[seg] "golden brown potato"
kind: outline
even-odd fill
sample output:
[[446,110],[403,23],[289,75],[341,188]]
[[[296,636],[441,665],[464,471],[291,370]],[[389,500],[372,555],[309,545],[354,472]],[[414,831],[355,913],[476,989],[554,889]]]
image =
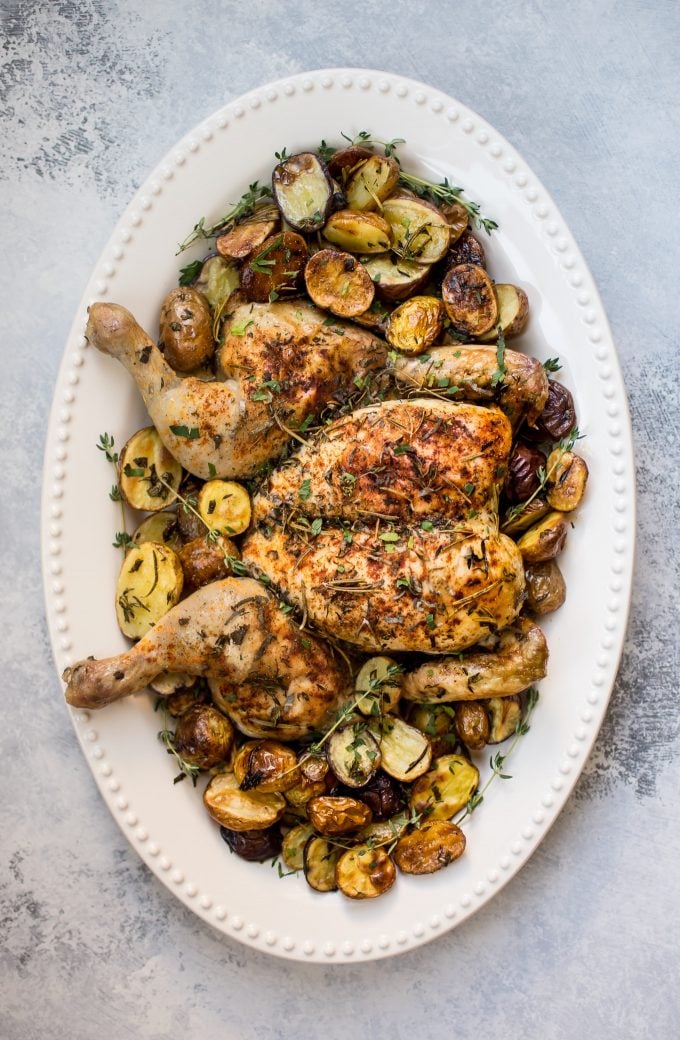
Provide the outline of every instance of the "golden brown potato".
[[320,836],[311,836],[304,847],[303,860],[305,877],[310,887],[319,892],[328,892],[337,890],[336,873],[336,867],[343,850]]
[[349,722],[337,729],[331,736],[327,744],[327,755],[330,766],[340,782],[351,788],[365,787],[379,769],[381,757],[379,748],[365,721],[358,722]]
[[446,259],[447,269],[462,264],[470,264],[486,268],[485,250],[481,242],[472,235],[470,231],[466,229],[450,247]]
[[401,871],[408,874],[426,874],[433,873],[457,859],[462,855],[465,849],[466,841],[463,831],[455,824],[446,820],[432,819],[400,838],[395,847],[393,855],[396,864]]
[[160,317],[160,332],[159,345],[168,363],[178,372],[189,372],[207,363],[213,356],[215,345],[213,334],[213,319],[208,302],[200,292],[191,287],[180,287],[170,291],[163,301]]
[[584,459],[573,452],[557,449],[550,454],[547,463],[547,471],[549,475],[547,487],[547,501],[553,509],[568,512],[577,508],[583,497],[588,477],[588,468]]
[[343,852],[336,865],[336,878],[337,886],[344,895],[353,899],[361,899],[374,898],[385,893],[394,883],[396,876],[395,864],[383,848],[374,848],[368,845],[361,845]]
[[401,679],[402,669],[394,659],[384,656],[374,656],[364,662],[355,679],[355,690],[357,694],[357,709],[361,713],[370,717],[395,711],[401,695]]
[[352,253],[365,254],[381,253],[389,250],[391,245],[390,228],[386,221],[376,213],[356,211],[349,209],[345,209],[333,213],[326,222],[323,232],[324,238],[339,249]]
[[427,282],[430,275],[430,267],[409,261],[390,253],[365,258],[364,264],[380,296],[388,302],[396,302],[406,299],[414,294]]
[[205,483],[198,494],[197,510],[208,528],[223,535],[239,535],[249,526],[251,515],[251,504],[248,492],[242,485],[232,481],[214,479]]
[[149,426],[137,431],[127,442],[121,452],[118,465],[119,473],[119,486],[122,497],[133,508],[149,512],[157,512],[162,510],[175,499],[174,492],[179,488],[183,472],[181,464],[168,452],[154,426]]
[[204,536],[190,541],[179,550],[178,554],[184,575],[185,588],[195,590],[211,582],[226,577],[232,572],[226,560],[225,555],[240,559],[240,553],[237,547],[230,539],[222,537],[219,544],[210,541]]
[[255,790],[260,793],[284,792],[293,787],[299,780],[299,771],[297,767],[297,755],[291,747],[273,739],[250,740],[240,747],[234,760],[234,773],[242,790]]
[[489,343],[497,338],[499,326],[506,340],[523,332],[527,324],[529,316],[529,302],[526,294],[520,287],[510,284],[498,283],[493,286],[497,302],[498,310],[498,315],[494,329],[477,337],[481,340]]
[[525,570],[527,597],[526,604],[529,610],[536,616],[543,616],[552,612],[561,607],[566,598],[566,583],[557,563],[554,559],[530,565]]
[[444,314],[442,302],[434,296],[413,296],[395,309],[388,318],[386,329],[386,337],[391,346],[406,355],[419,355],[436,343],[441,332]]
[[338,316],[349,318],[363,313],[370,307],[373,300],[375,289],[368,271],[356,258],[349,253],[333,249],[322,249],[309,260],[305,270],[305,281],[309,295],[316,305]]
[[513,537],[517,534],[532,526],[535,522],[541,519],[550,512],[550,507],[547,502],[539,497],[536,497],[529,502],[516,512],[513,510],[509,518],[502,523],[501,528],[503,532]]
[[449,819],[466,805],[479,784],[479,770],[464,756],[451,754],[442,756],[436,761],[434,769],[422,776],[411,788],[410,807],[418,813],[427,813],[428,819]]
[[339,149],[328,159],[327,166],[330,175],[344,188],[349,178],[367,159],[372,158],[373,154],[369,149],[356,145],[351,145],[345,148]]
[[385,201],[382,212],[383,216],[390,226],[394,252],[405,260],[427,265],[431,265],[444,257],[449,247],[451,236],[451,228],[442,213],[433,205],[416,197],[393,196]]
[[216,251],[223,257],[240,260],[248,256],[279,228],[280,221],[280,214],[277,207],[273,203],[265,202],[255,208],[251,215],[238,223],[228,231],[217,238],[215,244]]
[[431,704],[411,704],[408,714],[408,722],[432,739],[443,735],[452,732],[454,723],[454,707]]
[[300,293],[304,286],[303,272],[309,256],[309,250],[303,237],[293,232],[282,232],[270,237],[252,254],[243,267],[241,278],[242,291],[248,301],[255,302],[275,301],[280,298],[285,299]]
[[183,586],[183,574],[179,558],[169,547],[149,542],[130,549],[123,562],[116,586],[116,616],[121,632],[132,639],[140,639],[179,601]]
[[211,817],[223,826],[236,831],[263,830],[278,822],[286,808],[286,801],[281,793],[264,793],[253,791],[242,791],[234,774],[225,772],[215,775],[205,789],[203,801]]
[[138,545],[144,542],[156,542],[169,547],[177,552],[181,549],[182,542],[179,530],[177,514],[173,512],[155,512],[141,522],[132,535],[133,542]]
[[349,208],[354,210],[365,211],[371,211],[380,209],[381,202],[389,196],[398,183],[400,172],[399,165],[394,158],[375,155],[370,155],[349,177],[346,183],[345,192]]
[[311,798],[327,793],[329,776],[331,776],[328,763],[325,757],[307,756],[303,752],[298,759],[298,774],[295,784],[284,793],[288,803],[297,810],[303,809]]
[[319,833],[328,836],[335,836],[348,833],[370,822],[372,818],[371,810],[361,801],[350,797],[342,796],[323,795],[312,798],[307,804],[307,812],[309,820]]
[[225,761],[229,755],[235,739],[235,731],[232,722],[215,708],[205,704],[196,704],[182,714],[176,728],[174,741],[176,750],[189,763],[203,769],[210,769]]
[[307,843],[314,833],[313,827],[308,823],[300,823],[290,829],[284,837],[281,849],[281,855],[285,864],[289,869],[297,871],[304,869],[304,850]]
[[471,750],[479,750],[485,746],[488,741],[490,732],[488,712],[482,703],[474,701],[467,701],[456,704],[455,717],[455,730],[462,743]]
[[448,270],[442,283],[442,298],[448,315],[456,329],[472,336],[479,336],[497,325],[498,307],[491,280],[483,268],[472,264],[461,264]]
[[488,744],[495,744],[503,742],[515,733],[518,724],[521,720],[521,705],[519,697],[515,695],[511,696],[490,699],[485,702],[489,715],[490,726]]
[[382,770],[395,779],[404,782],[410,782],[427,771],[430,765],[432,754],[430,742],[422,732],[395,716],[386,716],[379,720],[371,721],[371,726],[379,746],[382,758]]
[[568,530],[568,524],[565,514],[554,510],[520,536],[516,542],[525,564],[534,564],[555,558],[563,549],[566,541]]

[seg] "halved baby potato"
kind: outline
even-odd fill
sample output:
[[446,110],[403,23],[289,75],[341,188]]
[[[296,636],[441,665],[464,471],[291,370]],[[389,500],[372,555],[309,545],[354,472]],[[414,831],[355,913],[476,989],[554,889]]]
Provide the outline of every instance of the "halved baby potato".
[[297,755],[291,747],[276,740],[266,739],[248,741],[240,747],[235,757],[233,765],[234,773],[242,790],[256,790],[260,793],[283,792],[293,787],[299,780],[299,772],[297,766]]
[[372,814],[370,808],[364,803],[357,799],[345,796],[322,795],[312,798],[307,804],[307,812],[308,818],[318,833],[327,836],[334,836],[346,834],[372,821]]
[[503,742],[515,733],[522,714],[520,700],[517,695],[503,697],[491,698],[483,702],[488,710],[490,727],[488,744],[497,744]]
[[303,860],[305,877],[310,887],[319,892],[329,892],[337,890],[336,873],[337,864],[344,850],[319,836],[311,836],[304,847]]
[[410,821],[410,813],[403,811],[385,820],[374,821],[360,828],[352,837],[359,842],[369,844],[375,847],[384,845],[389,847],[405,833]]
[[155,542],[169,547],[176,552],[182,548],[182,541],[178,525],[177,513],[171,512],[156,512],[144,519],[135,530],[132,536],[132,540],[137,546],[143,542]]
[[228,231],[217,238],[215,245],[217,252],[223,257],[240,260],[248,256],[279,228],[280,220],[280,213],[276,205],[270,202],[265,202],[255,208],[251,215],[239,222]]
[[469,760],[461,755],[450,754],[442,756],[436,760],[435,767],[419,779],[411,788],[410,805],[413,810],[420,813],[426,812],[430,820],[448,820],[457,812],[466,806],[470,798],[477,788],[479,781],[479,771]]
[[234,261],[217,255],[212,255],[205,260],[197,277],[193,283],[193,287],[202,293],[207,300],[213,313],[213,329],[215,323],[224,312],[230,297],[240,286],[240,270]]
[[529,316],[529,303],[527,295],[520,287],[505,283],[498,283],[493,286],[498,308],[496,324],[492,330],[477,337],[484,342],[490,342],[496,340],[499,327],[506,339],[521,334],[525,329]]
[[314,833],[312,825],[308,823],[300,823],[289,830],[283,839],[281,851],[282,858],[286,866],[292,870],[299,871],[304,869],[304,850],[307,843]]
[[381,204],[392,192],[398,183],[400,175],[400,167],[394,158],[375,155],[370,155],[351,175],[346,183],[345,192],[349,209],[363,211],[381,210]]
[[386,339],[396,350],[408,355],[419,355],[436,343],[441,332],[444,315],[442,301],[435,297],[421,295],[412,297],[396,308],[388,318],[386,329]]
[[555,511],[549,513],[539,522],[523,533],[516,543],[521,553],[525,564],[534,564],[555,558],[563,549],[566,541],[568,530],[567,518],[563,512]]
[[401,301],[411,296],[419,290],[428,280],[430,272],[430,267],[403,259],[390,253],[363,258],[363,264],[374,284],[377,291],[382,298],[389,302]]
[[451,227],[437,208],[419,198],[395,196],[385,201],[382,212],[390,227],[393,243],[392,249],[403,259],[430,266],[444,257],[449,247],[451,239]]
[[386,716],[378,721],[370,721],[379,746],[382,758],[381,766],[384,771],[395,779],[404,782],[410,782],[426,773],[431,763],[432,751],[430,742],[422,732],[397,717]]
[[574,452],[555,449],[547,459],[547,471],[549,475],[547,495],[548,503],[555,509],[566,512],[571,511],[578,507],[583,497],[588,477],[588,468],[585,460]]
[[174,741],[176,750],[184,760],[204,770],[214,768],[229,758],[234,744],[235,730],[230,720],[213,706],[201,703],[197,703],[183,712],[177,724]]
[[332,204],[334,192],[332,180],[325,165],[317,154],[310,152],[303,152],[291,156],[278,164],[274,169],[272,177],[272,186],[274,199],[286,222],[296,231],[308,233],[320,230],[324,225]]
[[197,510],[209,529],[228,535],[237,535],[245,531],[251,520],[251,503],[247,490],[241,485],[235,482],[216,479],[205,483],[198,494],[197,503]]
[[309,259],[305,269],[305,281],[309,295],[316,305],[338,316],[348,318],[362,314],[371,306],[375,291],[372,279],[365,267],[350,253],[333,249],[322,249]]
[[212,778],[205,790],[203,800],[209,814],[215,821],[234,831],[263,830],[271,826],[279,820],[285,811],[286,803],[281,793],[262,793],[254,791],[242,791],[239,786],[239,782],[233,773],[219,773]]
[[389,250],[391,245],[390,228],[387,222],[376,213],[356,211],[345,209],[333,213],[327,221],[323,231],[324,238],[338,248],[352,253],[365,254],[381,253]]
[[116,590],[116,616],[121,632],[132,639],[140,639],[179,601],[183,586],[183,574],[179,558],[172,549],[154,542],[145,542],[130,549],[123,562],[118,578]]
[[393,711],[396,707],[401,696],[401,681],[402,669],[394,659],[384,656],[374,656],[364,662],[355,679],[355,690],[358,695],[357,702],[357,710],[364,715],[371,716],[381,715]]
[[303,286],[303,271],[309,256],[307,244],[301,235],[288,231],[278,233],[267,239],[249,258],[244,265],[241,276],[241,287],[247,300],[253,302],[272,302],[279,298],[288,298],[300,292]]
[[482,267],[472,264],[460,264],[447,272],[442,283],[442,298],[447,312],[456,329],[472,336],[479,336],[497,326],[498,316],[498,305],[490,277]]
[[510,518],[501,523],[501,530],[506,534],[513,537],[517,534],[522,532],[547,515],[550,511],[550,505],[543,499],[537,497],[533,499],[521,508],[518,512],[514,513],[514,507]]
[[353,899],[361,899],[374,898],[383,894],[393,885],[396,877],[396,871],[393,861],[385,850],[365,844],[345,851],[338,860],[336,868],[336,878],[337,886],[344,895]]
[[339,781],[349,787],[356,788],[362,787],[369,782],[379,768],[381,756],[379,748],[373,736],[369,731],[365,722],[350,722],[337,729],[331,736],[327,745],[327,755],[330,766]]
[[327,162],[329,174],[344,188],[350,176],[368,159],[372,158],[374,153],[367,148],[357,145],[350,145],[334,152]]
[[150,426],[138,431],[129,439],[120,453],[119,464],[119,486],[121,494],[128,505],[136,509],[149,512],[161,511],[176,498],[174,493],[179,487],[183,472],[181,464],[168,451],[154,427]]
[[466,840],[464,833],[456,824],[446,820],[431,819],[401,838],[396,844],[393,854],[394,862],[403,873],[419,875],[433,873],[459,858],[465,850]]

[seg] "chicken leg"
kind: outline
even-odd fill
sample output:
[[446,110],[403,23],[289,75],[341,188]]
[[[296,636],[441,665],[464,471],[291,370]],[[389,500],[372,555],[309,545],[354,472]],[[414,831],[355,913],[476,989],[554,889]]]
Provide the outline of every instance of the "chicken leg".
[[162,671],[178,671],[206,677],[220,705],[242,731],[252,736],[278,735],[290,740],[323,729],[328,714],[336,710],[345,695],[349,681],[343,665],[335,660],[328,646],[302,633],[290,618],[282,613],[276,600],[254,579],[229,578],[203,587],[168,612],[148,634],[126,652],[108,659],[80,661],[64,672],[66,701],[74,707],[98,708],[140,690]]

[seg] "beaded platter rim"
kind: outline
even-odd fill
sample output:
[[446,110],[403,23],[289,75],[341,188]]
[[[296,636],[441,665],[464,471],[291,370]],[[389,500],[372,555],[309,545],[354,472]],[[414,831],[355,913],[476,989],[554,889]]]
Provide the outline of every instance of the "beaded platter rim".
[[387,957],[418,946],[458,925],[483,905],[515,875],[537,847],[563,807],[580,774],[600,728],[618,668],[628,616],[634,547],[635,505],[631,426],[620,368],[607,318],[589,269],[553,200],[518,153],[492,126],[462,103],[423,83],[382,71],[342,68],[304,72],[266,84],[230,102],[198,124],[151,171],[125,211],[97,263],[77,311],[58,376],[46,441],[42,506],[42,556],[46,612],[55,661],[59,674],[73,662],[69,623],[68,586],[62,560],[64,479],[67,473],[69,430],[87,345],[83,334],[89,303],[108,292],[109,282],[125,259],[125,248],[178,167],[184,167],[201,148],[209,148],[213,139],[284,96],[324,94],[334,90],[360,96],[374,91],[442,117],[449,129],[465,136],[497,164],[512,191],[520,192],[534,219],[540,222],[548,254],[557,263],[576,302],[591,345],[608,418],[607,439],[614,483],[613,557],[609,577],[610,598],[602,624],[601,649],[578,718],[555,774],[515,841],[492,870],[457,901],[409,928],[369,935],[360,940],[319,943],[293,935],[281,935],[230,910],[198,887],[153,839],[153,827],[140,820],[121,781],[112,769],[89,712],[69,709],[82,750],[111,813],[138,854],[169,890],[196,914],[228,936],[261,951],[294,960],[328,963],[362,961]]

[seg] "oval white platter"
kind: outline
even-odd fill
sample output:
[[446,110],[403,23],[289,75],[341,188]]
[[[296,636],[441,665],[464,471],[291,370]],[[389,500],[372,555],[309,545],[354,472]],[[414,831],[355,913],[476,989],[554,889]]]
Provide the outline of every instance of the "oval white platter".
[[174,765],[155,737],[161,723],[145,693],[96,712],[72,711],[73,724],[105,802],[138,854],[170,890],[204,920],[245,944],[285,958],[337,963],[383,957],[416,947],[460,923],[498,892],[535,850],[563,806],[583,766],[603,718],[620,657],[630,595],[634,532],[634,483],[630,423],[620,369],[601,301],[580,251],[549,195],[517,152],[484,119],[434,88],[376,70],[334,69],[307,73],[266,85],[225,106],[186,135],[147,178],[121,218],[90,279],[71,330],[57,382],[46,447],[43,500],[42,541],[47,615],[58,672],[85,655],[107,656],[127,646],[114,618],[113,594],[121,553],[110,544],[120,525],[118,507],[107,496],[114,476],[96,445],[100,432],[112,432],[119,447],[146,419],[135,388],[120,365],[88,348],[83,335],[88,304],[101,298],[125,304],[154,337],[162,296],[177,283],[178,267],[206,252],[196,248],[176,258],[176,248],[200,216],[216,220],[256,177],[266,183],[274,163],[274,151],[286,147],[289,153],[366,129],[382,139],[406,138],[398,153],[406,169],[461,185],[501,227],[485,244],[493,277],[522,285],[529,295],[532,319],[519,347],[543,360],[559,355],[563,365],[559,376],[574,392],[591,482],[561,562],[568,588],[567,604],[544,624],[550,648],[549,672],[530,728],[507,765],[513,779],[492,784],[481,806],[466,823],[467,851],[460,861],[430,877],[399,876],[392,890],[376,901],[353,903],[339,894],[318,895],[298,875],[281,878],[269,864],[251,865],[231,855],[189,781],[173,787]]

